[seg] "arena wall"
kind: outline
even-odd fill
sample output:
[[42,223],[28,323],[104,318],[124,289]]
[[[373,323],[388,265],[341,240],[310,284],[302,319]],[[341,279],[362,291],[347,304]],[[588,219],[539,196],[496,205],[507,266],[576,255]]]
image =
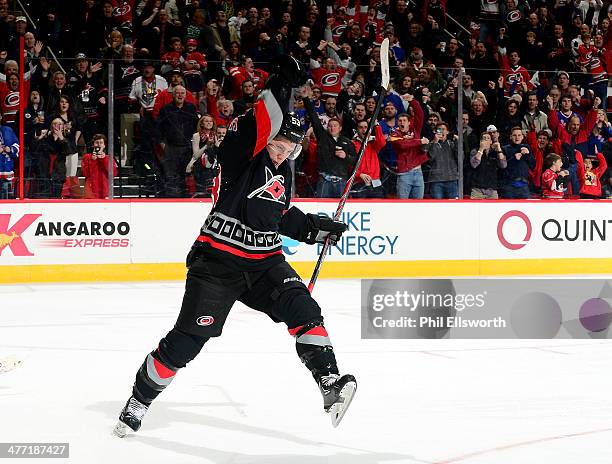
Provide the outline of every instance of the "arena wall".
[[[327,257],[321,274],[322,278],[368,278],[391,277],[535,275],[587,275],[612,273],[612,201],[424,201],[351,201],[346,205],[343,220],[349,224],[349,229]],[[0,283],[103,281],[175,280],[185,277],[184,258],[212,204],[207,200],[131,200],[107,202],[55,201],[1,202],[0,207]],[[309,278],[320,248],[284,239],[283,246],[286,257],[305,279]],[[295,203],[306,212],[333,214],[337,201],[299,201]]]

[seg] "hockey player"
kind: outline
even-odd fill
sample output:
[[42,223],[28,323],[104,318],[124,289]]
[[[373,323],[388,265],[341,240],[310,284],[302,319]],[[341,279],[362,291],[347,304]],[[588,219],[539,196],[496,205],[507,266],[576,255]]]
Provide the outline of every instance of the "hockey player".
[[295,337],[298,356],[311,372],[323,396],[324,410],[330,413],[334,427],[341,420],[356,390],[356,379],[351,375],[340,376],[332,346],[323,322],[321,310],[295,271],[284,259],[280,234],[311,244],[323,242],[329,235],[331,241],[337,240],[346,229],[346,225],[323,216],[305,214],[295,207],[289,208],[292,175],[287,159],[298,156],[304,133],[297,118],[287,112],[291,89],[303,85],[306,80],[303,64],[291,57],[285,55],[277,58],[265,88],[252,109],[232,121],[218,153],[219,173],[213,185],[213,206],[186,260],[188,272],[182,307],[175,326],[146,358],[137,373],[131,396],[121,412],[114,433],[121,437],[140,428],[143,416],[155,398],[171,383],[177,372],[196,356],[210,338],[220,336],[229,311],[237,300],[266,314],[276,322],[285,322],[291,335]]

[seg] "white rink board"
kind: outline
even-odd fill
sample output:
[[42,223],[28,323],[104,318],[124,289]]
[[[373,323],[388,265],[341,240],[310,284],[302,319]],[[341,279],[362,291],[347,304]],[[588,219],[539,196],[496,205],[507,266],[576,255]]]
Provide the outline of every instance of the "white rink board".
[[[342,217],[349,225],[349,229],[337,247],[332,247],[328,260],[346,262],[444,260],[510,260],[564,258],[612,258],[612,202],[462,202],[349,202]],[[173,202],[134,202],[101,202],[71,203],[53,202],[0,204],[0,218],[6,225],[0,232],[0,239],[11,240],[11,229],[28,214],[40,215],[31,225],[17,234],[32,256],[22,256],[12,243],[0,248],[0,265],[144,263],[181,263],[211,207],[210,202],[181,201]],[[83,222],[87,225],[93,222],[113,224],[128,223],[129,234],[95,235],[88,231],[81,234],[50,236],[40,232],[40,223],[78,224]],[[304,262],[316,261],[320,248],[286,240],[284,250],[289,261]],[[299,201],[295,204],[306,212],[333,214],[336,204],[332,202]],[[129,240],[129,246],[114,246],[112,240]],[[49,239],[71,246],[48,247]],[[528,230],[532,231],[528,241],[524,240]],[[505,222],[501,219],[507,214],[512,215]],[[106,239],[109,243],[95,242]]]

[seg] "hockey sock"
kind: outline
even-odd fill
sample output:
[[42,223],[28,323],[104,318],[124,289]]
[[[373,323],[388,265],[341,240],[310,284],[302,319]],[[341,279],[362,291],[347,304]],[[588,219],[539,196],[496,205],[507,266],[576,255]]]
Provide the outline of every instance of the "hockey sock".
[[149,405],[172,381],[177,371],[182,368],[197,355],[208,338],[189,334],[174,328],[160,342],[158,348],[148,355],[138,371],[133,389],[133,395],[139,402]]
[[315,380],[318,382],[322,376],[326,376],[330,374],[339,374],[332,345],[327,332],[321,320],[316,320],[303,325],[289,329],[289,333],[296,337],[296,350],[301,360],[311,372]]

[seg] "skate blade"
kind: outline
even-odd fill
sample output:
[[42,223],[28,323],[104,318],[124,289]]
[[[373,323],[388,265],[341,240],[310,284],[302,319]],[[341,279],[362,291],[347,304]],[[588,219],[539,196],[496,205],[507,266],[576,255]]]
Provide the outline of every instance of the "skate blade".
[[23,361],[18,359],[14,356],[9,356],[6,358],[0,359],[0,373],[3,373],[11,371],[15,369],[21,365]]
[[117,437],[122,438],[127,437],[128,433],[132,431],[127,425],[120,421],[118,421],[113,430],[112,434]]
[[350,380],[341,390],[339,396],[339,401],[335,403],[330,407],[329,412],[331,416],[332,424],[334,428],[338,427],[338,426],[345,414],[352,401],[352,400],[357,388],[356,382]]

